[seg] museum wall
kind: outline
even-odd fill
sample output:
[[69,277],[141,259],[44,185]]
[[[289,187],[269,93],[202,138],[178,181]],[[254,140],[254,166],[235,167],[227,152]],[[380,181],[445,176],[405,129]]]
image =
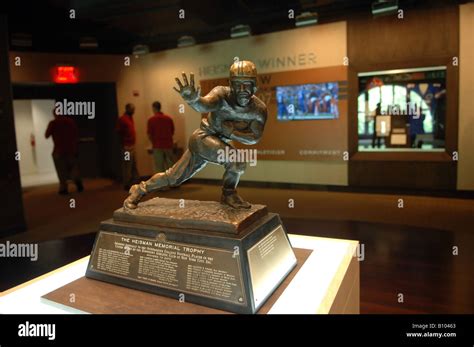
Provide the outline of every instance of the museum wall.
[[[452,160],[452,152],[458,150],[458,109],[459,67],[453,65],[453,58],[459,54],[459,6],[453,6],[406,11],[401,20],[395,16],[374,18],[369,14],[351,18],[348,23],[349,88],[349,146],[351,157],[349,164],[349,186],[456,190],[456,162]],[[388,152],[368,153],[358,152],[357,113],[358,82],[357,73],[365,72],[420,67],[437,66],[447,66],[446,145],[446,152],[438,153],[417,152],[419,153]]]
[[[385,17],[373,19],[370,14],[353,17],[347,22],[339,22],[237,39],[233,39],[154,53],[136,58],[132,56],[130,66],[124,66],[124,55],[80,55],[10,52],[10,68],[13,83],[52,83],[51,70],[55,64],[72,64],[79,67],[81,82],[116,82],[118,107],[121,113],[127,101],[136,104],[137,152],[138,168],[141,175],[152,175],[152,159],[146,150],[149,145],[146,134],[146,123],[151,113],[151,102],[158,100],[162,102],[164,112],[172,115],[176,126],[175,140],[179,147],[186,148],[188,136],[199,126],[201,115],[189,108],[172,88],[175,84],[174,80],[182,71],[195,73],[197,82],[227,78],[229,64],[236,58],[254,60],[261,75],[299,75],[290,73],[297,70],[305,78],[289,77],[285,80],[290,84],[310,81],[313,73],[334,69],[347,71],[347,111],[336,122],[332,120],[296,121],[288,125],[292,132],[330,150],[330,139],[339,144],[337,150],[348,149],[351,154],[349,163],[340,159],[310,158],[306,160],[261,156],[257,166],[248,168],[242,180],[312,184],[442,189],[474,189],[474,158],[465,155],[474,144],[472,133],[474,129],[472,112],[473,78],[473,37],[472,33],[473,3],[457,7],[408,11],[403,20]],[[438,157],[398,154],[398,158],[388,157],[381,152],[362,158],[357,151],[357,73],[377,70],[436,65],[448,65],[448,125],[447,152],[442,158]],[[286,143],[290,137],[283,124],[274,123],[268,123],[262,143],[274,143],[279,137]],[[223,174],[222,167],[210,165],[195,177],[218,180]],[[457,150],[460,154],[459,163],[453,162],[447,153]],[[460,67],[451,65],[452,57],[460,55]],[[349,56],[349,68],[343,66],[343,57]],[[21,66],[14,66],[16,56],[21,57]],[[303,124],[304,130],[297,129]]]
[[474,190],[474,156],[470,155],[474,146],[474,63],[474,3],[466,4],[460,6],[460,78],[459,111],[459,155],[457,183],[457,188],[461,190]]
[[[232,39],[184,48],[174,49],[147,55],[143,59],[144,88],[146,104],[150,104],[155,99],[161,100],[164,112],[172,115],[177,121],[177,129],[184,129],[184,138],[178,134],[179,146],[184,146],[191,133],[199,126],[201,115],[184,104],[184,113],[179,113],[179,107],[183,102],[180,96],[172,88],[175,84],[174,78],[180,75],[181,71],[194,72],[196,76],[196,81],[224,78],[228,77],[228,68],[233,61],[234,57],[255,62],[260,75],[288,72],[282,84],[308,83],[308,79],[295,80],[290,71],[297,71],[343,67],[343,59],[346,55],[346,22],[333,23],[237,39]],[[310,161],[292,160],[259,160],[256,166],[248,168],[241,180],[314,184],[347,185],[347,163],[341,157],[336,160],[314,160]],[[332,129],[330,121],[313,120],[295,124],[289,124],[288,128],[304,126],[302,137],[312,136],[311,141],[320,137],[329,138],[343,148],[347,148],[347,118],[344,116],[336,121],[338,125]],[[269,114],[269,121],[263,137],[281,139],[286,142],[285,136],[292,140],[281,124],[277,132],[271,127],[276,114]],[[195,176],[210,179],[221,179],[224,170],[218,166],[210,165]]]

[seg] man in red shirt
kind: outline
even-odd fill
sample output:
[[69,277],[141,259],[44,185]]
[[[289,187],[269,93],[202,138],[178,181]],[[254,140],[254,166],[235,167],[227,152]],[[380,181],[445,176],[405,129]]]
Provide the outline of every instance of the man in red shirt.
[[161,106],[160,102],[156,101],[152,104],[152,107],[154,114],[148,121],[147,126],[147,131],[150,142],[152,143],[155,168],[155,172],[163,172],[173,165],[175,161],[173,151],[173,146],[174,124],[171,117],[161,112]]
[[54,108],[53,110],[54,119],[49,123],[45,135],[46,138],[52,137],[54,143],[54,147],[52,155],[60,184],[58,193],[62,195],[68,194],[68,188],[67,183],[68,179],[72,179],[75,182],[78,192],[82,192],[84,188],[80,175],[78,165],[78,129],[74,120],[66,116],[58,115]]
[[136,165],[136,158],[135,149],[136,135],[133,117],[135,110],[135,106],[129,102],[125,108],[125,113],[117,119],[116,129],[119,135],[123,150],[122,161],[122,169],[123,173],[122,177],[125,190],[129,190],[131,185],[138,181],[139,176]]

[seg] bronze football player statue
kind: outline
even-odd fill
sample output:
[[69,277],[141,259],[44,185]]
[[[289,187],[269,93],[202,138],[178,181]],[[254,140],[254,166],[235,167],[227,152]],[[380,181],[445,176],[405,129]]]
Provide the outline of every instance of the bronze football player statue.
[[237,193],[236,188],[246,167],[245,162],[222,161],[218,154],[221,150],[225,151],[227,146],[229,150],[236,151],[231,141],[235,141],[249,145],[257,143],[261,138],[267,118],[267,109],[265,103],[254,95],[257,89],[257,73],[255,64],[249,61],[237,61],[230,68],[230,86],[218,86],[214,88],[204,97],[200,97],[200,88],[195,88],[194,76],[191,72],[189,82],[186,73],[182,73],[183,83],[177,78],[175,79],[180,89],[174,88],[195,111],[202,113],[208,113],[207,117],[203,117],[199,129],[195,130],[189,139],[188,148],[174,166],[164,172],[157,173],[149,179],[131,187],[128,198],[124,202],[124,208],[135,209],[144,195],[153,191],[165,188],[178,186],[193,176],[209,163],[219,164],[225,166],[221,202],[235,208],[251,208],[250,204],[242,199]]

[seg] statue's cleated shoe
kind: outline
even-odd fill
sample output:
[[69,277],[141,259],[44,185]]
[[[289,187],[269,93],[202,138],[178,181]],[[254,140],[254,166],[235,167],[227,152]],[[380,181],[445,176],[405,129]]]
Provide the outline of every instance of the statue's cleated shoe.
[[146,193],[146,191],[144,188],[144,182],[140,182],[142,183],[134,185],[130,188],[129,192],[129,196],[125,199],[123,206],[127,209],[133,209],[137,208],[138,204],[142,198]]
[[221,197],[221,203],[225,204],[233,208],[238,209],[249,209],[251,206],[251,204],[245,201],[237,194],[236,190],[223,190],[223,193]]

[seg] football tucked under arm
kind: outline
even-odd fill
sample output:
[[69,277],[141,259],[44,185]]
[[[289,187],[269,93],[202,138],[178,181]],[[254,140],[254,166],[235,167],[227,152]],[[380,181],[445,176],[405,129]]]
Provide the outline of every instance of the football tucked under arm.
[[[231,134],[230,139],[237,141],[244,144],[250,145],[258,143],[263,133],[264,124],[260,119],[255,119],[249,123],[240,121],[236,122],[232,122],[233,124],[233,129]],[[226,124],[223,125],[226,126]]]

